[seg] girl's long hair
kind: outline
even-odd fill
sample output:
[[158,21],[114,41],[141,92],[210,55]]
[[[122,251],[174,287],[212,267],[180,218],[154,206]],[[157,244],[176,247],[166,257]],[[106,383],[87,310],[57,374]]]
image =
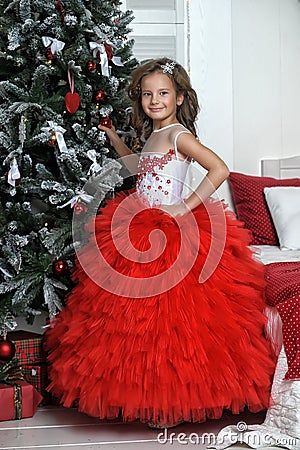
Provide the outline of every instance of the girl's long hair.
[[132,125],[135,129],[137,133],[137,138],[134,143],[133,150],[137,150],[142,147],[142,142],[149,137],[153,129],[153,124],[151,119],[143,112],[141,97],[141,83],[143,77],[154,72],[164,73],[171,79],[176,91],[176,95],[183,94],[184,98],[183,103],[177,107],[176,116],[179,122],[189,130],[196,137],[195,121],[199,110],[199,106],[196,92],[192,88],[188,74],[182,66],[177,62],[171,74],[167,71],[163,72],[164,66],[175,62],[168,58],[161,58],[159,59],[151,60],[141,65],[134,70],[131,75],[131,81],[128,87],[128,94],[133,103],[132,116]]

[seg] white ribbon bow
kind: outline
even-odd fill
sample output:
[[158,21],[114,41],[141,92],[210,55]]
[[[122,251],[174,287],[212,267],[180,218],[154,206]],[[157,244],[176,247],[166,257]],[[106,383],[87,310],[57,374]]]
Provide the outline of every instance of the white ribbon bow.
[[90,203],[92,200],[93,198],[94,197],[83,192],[80,192],[80,193],[71,198],[68,202],[67,202],[62,205],[56,207],[59,209],[63,208],[68,205],[70,205],[72,209],[76,203],[80,200],[81,200],[86,203]]
[[61,153],[66,152],[68,152],[67,145],[66,147],[65,141],[63,135],[66,131],[64,128],[58,125],[54,122],[52,121],[48,121],[49,127],[45,127],[41,128],[41,131],[46,132],[50,132],[53,130],[55,134],[57,141],[58,146]]
[[16,158],[13,158],[10,163],[10,168],[8,172],[8,176],[7,181],[11,186],[15,187],[16,181],[17,180],[21,178],[20,172],[19,171],[18,164]]
[[[112,62],[117,66],[124,66],[123,61],[122,63],[121,57],[113,56],[112,58]],[[112,48],[116,48],[116,47],[110,40],[106,40],[106,43],[112,47]]]
[[51,43],[51,52],[54,54],[58,53],[62,51],[65,45],[65,43],[54,38],[47,36],[43,36],[42,39],[42,41],[45,47],[48,47]]
[[122,63],[121,57],[113,56],[112,61],[116,66],[124,66],[123,61]]
[[94,174],[98,172],[102,169],[101,165],[97,162],[96,157],[96,151],[94,150],[90,150],[86,152],[89,159],[93,162],[90,167],[89,172],[89,174]]
[[109,71],[108,58],[106,50],[104,45],[96,42],[90,42],[89,44],[90,48],[93,52],[93,56],[96,57],[99,51],[101,66],[101,72],[103,76],[109,76]]

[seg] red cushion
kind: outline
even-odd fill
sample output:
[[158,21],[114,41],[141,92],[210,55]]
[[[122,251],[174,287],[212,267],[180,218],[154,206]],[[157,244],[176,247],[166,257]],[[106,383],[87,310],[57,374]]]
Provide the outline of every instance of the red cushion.
[[245,223],[245,228],[249,229],[252,234],[251,244],[256,245],[279,245],[278,238],[268,208],[263,191],[265,187],[282,186],[300,186],[300,179],[298,178],[281,180],[269,177],[263,177],[246,175],[241,173],[231,172],[229,176],[229,180],[233,199],[238,219]]

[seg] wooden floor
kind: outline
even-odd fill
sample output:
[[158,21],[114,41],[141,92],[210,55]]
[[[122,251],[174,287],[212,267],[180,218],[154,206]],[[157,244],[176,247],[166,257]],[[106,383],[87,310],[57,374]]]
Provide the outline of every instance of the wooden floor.
[[[256,414],[245,413],[238,416],[231,416],[228,412],[221,420],[213,420],[200,424],[183,424],[171,430],[165,435],[163,431],[151,430],[144,424],[138,422],[130,423],[123,423],[119,421],[109,422],[91,418],[84,414],[80,413],[75,409],[70,409],[54,406],[46,406],[38,408],[33,418],[16,421],[8,421],[0,422],[0,450],[56,449],[93,450],[97,449],[136,450],[149,450],[163,448],[177,449],[194,448],[204,450],[209,443],[213,443],[214,435],[222,428],[227,425],[242,422],[247,424],[260,423],[264,420],[264,413]],[[250,449],[246,445],[236,444],[232,449]],[[275,447],[264,447],[264,450],[275,449]]]

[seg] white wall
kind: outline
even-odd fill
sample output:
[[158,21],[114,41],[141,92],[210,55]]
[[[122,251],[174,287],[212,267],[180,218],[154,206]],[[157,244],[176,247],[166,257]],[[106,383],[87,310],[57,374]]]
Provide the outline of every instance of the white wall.
[[202,142],[213,149],[225,159],[231,170],[252,174],[259,174],[259,160],[265,157],[279,157],[300,154],[300,2],[296,0],[190,0],[191,44],[191,77],[202,104],[202,109],[198,126]]
[[[231,21],[231,0],[190,0],[190,15],[186,19],[190,24],[190,50],[191,78],[192,84],[198,95],[201,109],[197,126],[201,143],[212,149],[226,161],[230,168],[234,167],[233,138],[233,91]],[[225,184],[219,190],[219,195],[230,202],[227,185]]]

